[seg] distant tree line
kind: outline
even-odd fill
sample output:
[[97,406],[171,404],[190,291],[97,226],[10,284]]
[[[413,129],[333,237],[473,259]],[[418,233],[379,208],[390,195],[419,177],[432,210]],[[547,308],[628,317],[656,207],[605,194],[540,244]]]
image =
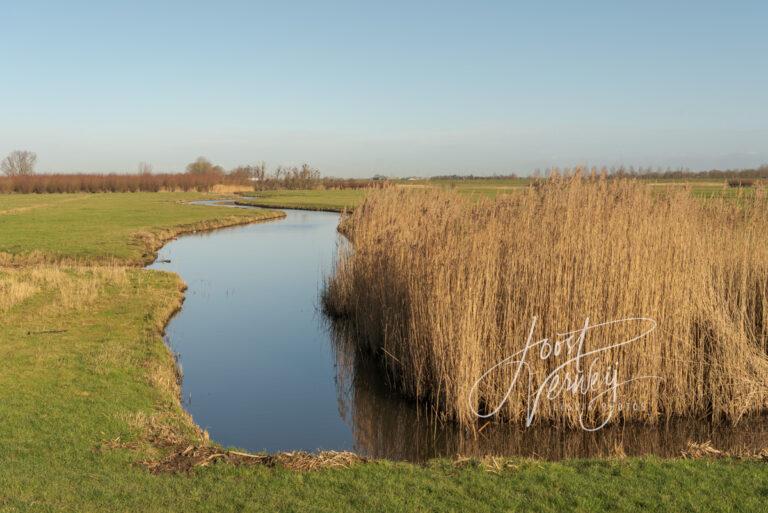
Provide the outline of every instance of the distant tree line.
[[471,174],[467,175],[460,175],[456,174],[446,175],[440,175],[432,176],[428,179],[435,180],[459,180],[502,179],[514,179],[518,178],[518,175],[514,173],[507,173],[509,174],[478,175]]
[[30,193],[123,192],[196,191],[205,192],[210,191],[218,184],[226,183],[221,177],[210,175],[193,175],[186,173],[176,173],[174,174],[153,174],[149,175],[131,174],[43,174],[7,177],[0,178],[0,193]]
[[136,174],[36,174],[34,169],[37,157],[32,151],[15,151],[0,162],[0,169],[4,176],[0,176],[0,193],[62,193],[85,192],[123,192],[196,191],[207,192],[213,190],[216,185],[235,185],[259,190],[337,188],[362,188],[374,185],[382,186],[369,180],[326,178],[321,177],[320,171],[306,163],[299,166],[278,166],[271,172],[264,162],[253,165],[240,165],[229,171],[202,156],[187,165],[184,173],[154,173],[152,165],[146,162],[140,163]]
[[240,165],[227,172],[221,166],[215,165],[204,157],[199,157],[197,160],[187,166],[187,172],[193,174],[213,174],[225,177],[230,183],[247,184],[252,184],[255,190],[299,189],[336,188],[364,188],[374,185],[370,180],[360,179],[345,179],[329,177],[322,177],[320,171],[306,163],[296,166],[286,166],[278,165],[271,172],[264,161],[251,165]]
[[600,172],[605,172],[610,176],[618,176],[622,177],[629,176],[644,179],[701,179],[724,180],[737,178],[752,179],[764,179],[768,178],[768,165],[763,165],[757,168],[741,169],[735,169],[721,170],[717,169],[705,171],[692,171],[686,168],[667,169],[649,167],[645,168],[641,167],[635,168],[631,166],[627,167],[622,166],[609,168],[601,168]]
[[[555,174],[568,175],[577,172],[589,174],[605,175],[611,177],[633,177],[643,179],[656,179],[663,180],[686,179],[737,180],[763,180],[768,179],[768,165],[763,165],[757,168],[698,171],[693,171],[683,167],[678,168],[642,167],[627,166],[599,167],[550,168],[545,170],[537,169],[532,174],[532,178],[540,178]],[[471,174],[467,175],[450,174],[431,176],[430,180],[462,180],[515,179],[520,177],[514,173],[506,174],[482,175]]]

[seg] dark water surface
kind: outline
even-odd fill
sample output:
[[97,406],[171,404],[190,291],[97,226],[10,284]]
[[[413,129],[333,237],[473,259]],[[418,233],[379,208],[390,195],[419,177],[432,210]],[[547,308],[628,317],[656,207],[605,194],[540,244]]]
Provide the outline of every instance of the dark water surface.
[[179,237],[162,248],[152,268],[177,272],[188,285],[183,308],[171,321],[166,332],[168,345],[178,354],[183,373],[183,402],[195,420],[217,443],[257,451],[315,450],[319,449],[352,450],[367,456],[420,461],[435,456],[498,454],[532,456],[550,459],[648,453],[669,456],[678,456],[689,440],[706,441],[723,450],[753,450],[768,446],[768,428],[764,418],[742,423],[737,429],[713,428],[706,422],[677,422],[664,429],[639,426],[606,429],[593,433],[543,427],[529,428],[490,425],[479,434],[469,434],[452,425],[436,422],[425,410],[390,393],[379,376],[379,372],[346,350],[351,344],[329,328],[319,309],[319,296],[324,276],[330,271],[340,238],[336,231],[338,214],[288,210],[286,219]]

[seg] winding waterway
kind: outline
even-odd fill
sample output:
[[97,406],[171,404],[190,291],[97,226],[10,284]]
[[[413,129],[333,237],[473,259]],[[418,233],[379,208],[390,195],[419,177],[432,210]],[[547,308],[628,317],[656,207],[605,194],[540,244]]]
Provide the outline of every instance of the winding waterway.
[[341,236],[336,231],[339,218],[335,213],[291,211],[283,219],[183,236],[165,245],[150,268],[177,272],[188,285],[182,310],[172,319],[166,330],[166,341],[177,355],[183,374],[183,403],[197,423],[221,444],[254,451],[329,450],[352,450],[367,456],[418,461],[437,456],[496,454],[557,458],[613,455],[618,451],[628,454],[679,455],[689,440],[712,440],[714,446],[726,450],[768,446],[768,427],[763,419],[743,423],[736,429],[714,429],[705,422],[680,422],[663,429],[638,426],[606,429],[593,433],[545,427],[528,428],[492,425],[473,435],[448,424],[436,421],[424,408],[403,400],[388,391],[377,369],[355,359],[347,341],[328,325],[319,308],[319,296],[324,277],[330,272]]

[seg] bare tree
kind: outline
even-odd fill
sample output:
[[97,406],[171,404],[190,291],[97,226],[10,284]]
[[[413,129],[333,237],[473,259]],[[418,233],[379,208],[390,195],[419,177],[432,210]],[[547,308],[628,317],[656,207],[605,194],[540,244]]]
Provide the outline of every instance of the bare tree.
[[266,178],[267,170],[266,162],[262,161],[254,167],[254,178],[258,181],[262,181]]
[[138,166],[138,174],[141,175],[152,175],[153,173],[153,167],[150,163],[144,162],[140,162]]
[[299,175],[302,180],[309,181],[318,180],[320,177],[320,171],[317,169],[312,167],[307,163],[303,163],[300,169]]
[[224,170],[221,166],[215,165],[210,162],[207,158],[201,156],[193,162],[187,165],[186,171],[191,174],[223,174]]
[[9,154],[0,164],[0,169],[6,176],[18,176],[33,175],[37,157],[35,153],[30,151],[21,151],[17,150]]
[[231,170],[227,175],[232,179],[242,182],[247,182],[253,180],[255,175],[255,166],[245,165],[241,165]]
[[264,181],[267,177],[267,167],[263,161],[255,165],[242,165],[235,168],[228,173],[228,176],[237,180],[244,181]]

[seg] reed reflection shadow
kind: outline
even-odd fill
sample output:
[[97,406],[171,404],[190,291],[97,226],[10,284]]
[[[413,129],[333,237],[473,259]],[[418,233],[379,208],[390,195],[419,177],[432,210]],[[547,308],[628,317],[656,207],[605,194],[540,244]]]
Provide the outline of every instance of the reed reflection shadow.
[[660,427],[638,424],[611,425],[593,433],[549,424],[538,424],[528,428],[521,425],[481,421],[471,430],[441,418],[427,405],[404,399],[393,390],[375,356],[360,353],[343,320],[335,320],[329,326],[337,370],[336,380],[340,414],[353,432],[355,452],[369,457],[419,462],[438,457],[495,455],[538,458],[548,460],[649,455],[664,457],[679,457],[691,441],[699,443],[709,441],[714,448],[733,454],[754,454],[768,447],[768,417],[756,416],[744,419],[737,425],[714,425],[707,419],[678,419]]

